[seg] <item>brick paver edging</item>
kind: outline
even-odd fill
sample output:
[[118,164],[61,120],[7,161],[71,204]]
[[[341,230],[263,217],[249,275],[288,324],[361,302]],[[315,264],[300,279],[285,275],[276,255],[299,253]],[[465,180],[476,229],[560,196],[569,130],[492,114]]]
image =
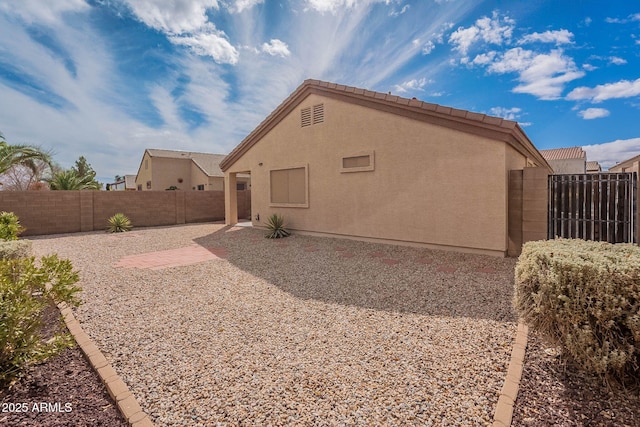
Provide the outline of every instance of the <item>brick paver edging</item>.
[[136,400],[134,395],[130,392],[127,386],[108,362],[102,353],[87,334],[83,330],[73,314],[71,308],[64,303],[60,303],[58,306],[68,329],[81,349],[89,363],[97,373],[102,381],[105,385],[111,398],[115,401],[118,408],[131,427],[154,427],[154,425],[147,415],[142,409]]
[[523,365],[528,336],[528,327],[519,322],[516,337],[511,354],[511,358],[506,378],[500,393],[495,412],[494,417],[493,427],[509,427],[511,424],[514,406],[519,388],[519,384],[523,369]]

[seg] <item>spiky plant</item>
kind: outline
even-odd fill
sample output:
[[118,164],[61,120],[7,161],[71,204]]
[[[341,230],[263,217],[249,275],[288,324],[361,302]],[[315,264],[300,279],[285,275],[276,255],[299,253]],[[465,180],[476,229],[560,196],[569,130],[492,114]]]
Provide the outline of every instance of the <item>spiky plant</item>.
[[107,231],[112,233],[119,232],[125,232],[130,231],[133,227],[129,218],[122,213],[117,213],[108,219],[108,224]]
[[267,226],[269,233],[264,237],[273,239],[274,238],[283,238],[289,236],[290,234],[284,227],[284,220],[282,216],[277,214],[272,214],[269,218],[267,222]]

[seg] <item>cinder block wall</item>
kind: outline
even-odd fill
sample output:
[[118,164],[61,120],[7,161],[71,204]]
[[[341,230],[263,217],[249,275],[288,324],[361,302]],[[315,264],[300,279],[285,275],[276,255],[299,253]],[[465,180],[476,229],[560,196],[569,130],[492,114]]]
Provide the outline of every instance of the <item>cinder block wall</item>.
[[523,244],[530,241],[547,239],[548,225],[548,171],[544,168],[535,168],[531,167],[520,170],[510,170],[508,201],[509,216],[508,233],[509,237],[508,248],[508,256],[519,256]]
[[[108,218],[116,213],[121,212],[128,216],[135,227],[162,226],[188,223],[224,220],[224,192],[220,191],[193,192],[189,191],[150,191],[146,192],[104,191],[0,191],[0,211],[14,212],[19,218],[22,225],[27,229],[22,236],[68,233],[99,230],[105,229]],[[250,191],[238,191],[238,204],[239,214],[243,218],[250,217]]]

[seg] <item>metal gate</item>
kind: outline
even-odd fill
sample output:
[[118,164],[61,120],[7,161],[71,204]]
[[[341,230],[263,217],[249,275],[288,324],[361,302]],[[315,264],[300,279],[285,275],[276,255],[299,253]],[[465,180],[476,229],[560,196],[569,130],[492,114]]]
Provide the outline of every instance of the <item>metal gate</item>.
[[557,237],[574,238],[615,243],[635,243],[635,239],[637,199],[637,178],[636,173],[600,173],[598,174],[550,175],[549,180],[548,238],[552,239]]

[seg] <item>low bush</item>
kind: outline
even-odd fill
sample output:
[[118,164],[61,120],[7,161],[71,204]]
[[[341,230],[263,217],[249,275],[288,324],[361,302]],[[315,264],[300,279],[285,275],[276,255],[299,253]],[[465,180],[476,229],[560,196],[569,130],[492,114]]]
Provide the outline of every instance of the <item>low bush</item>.
[[133,227],[131,222],[127,216],[122,213],[117,213],[109,218],[108,221],[107,231],[114,233],[117,232],[125,232],[130,231]]
[[0,214],[0,240],[7,241],[18,240],[18,235],[26,229],[20,225],[19,221],[18,216],[12,212],[8,212],[2,211]]
[[46,308],[61,302],[77,307],[81,301],[75,296],[81,289],[74,284],[78,281],[78,274],[73,269],[69,260],[61,260],[55,255],[41,258],[38,266],[33,257],[0,261],[0,385],[3,386],[22,374],[29,366],[43,361],[67,347],[72,345],[73,341],[69,333],[57,333],[50,337],[44,337],[42,331],[43,323],[42,314]]
[[562,346],[564,355],[575,362],[584,370],[607,377],[622,379],[626,376],[640,377],[640,247],[627,244],[613,244],[580,240],[558,239],[526,243],[516,265],[514,306],[521,319],[535,330],[541,332],[551,344]]
[[290,234],[284,227],[284,218],[277,214],[272,214],[268,219],[267,223],[267,227],[270,232],[264,237],[269,238],[283,238],[289,236]]
[[0,241],[0,260],[15,259],[22,258],[26,258],[31,256],[31,241],[27,240],[12,240],[10,241]]

